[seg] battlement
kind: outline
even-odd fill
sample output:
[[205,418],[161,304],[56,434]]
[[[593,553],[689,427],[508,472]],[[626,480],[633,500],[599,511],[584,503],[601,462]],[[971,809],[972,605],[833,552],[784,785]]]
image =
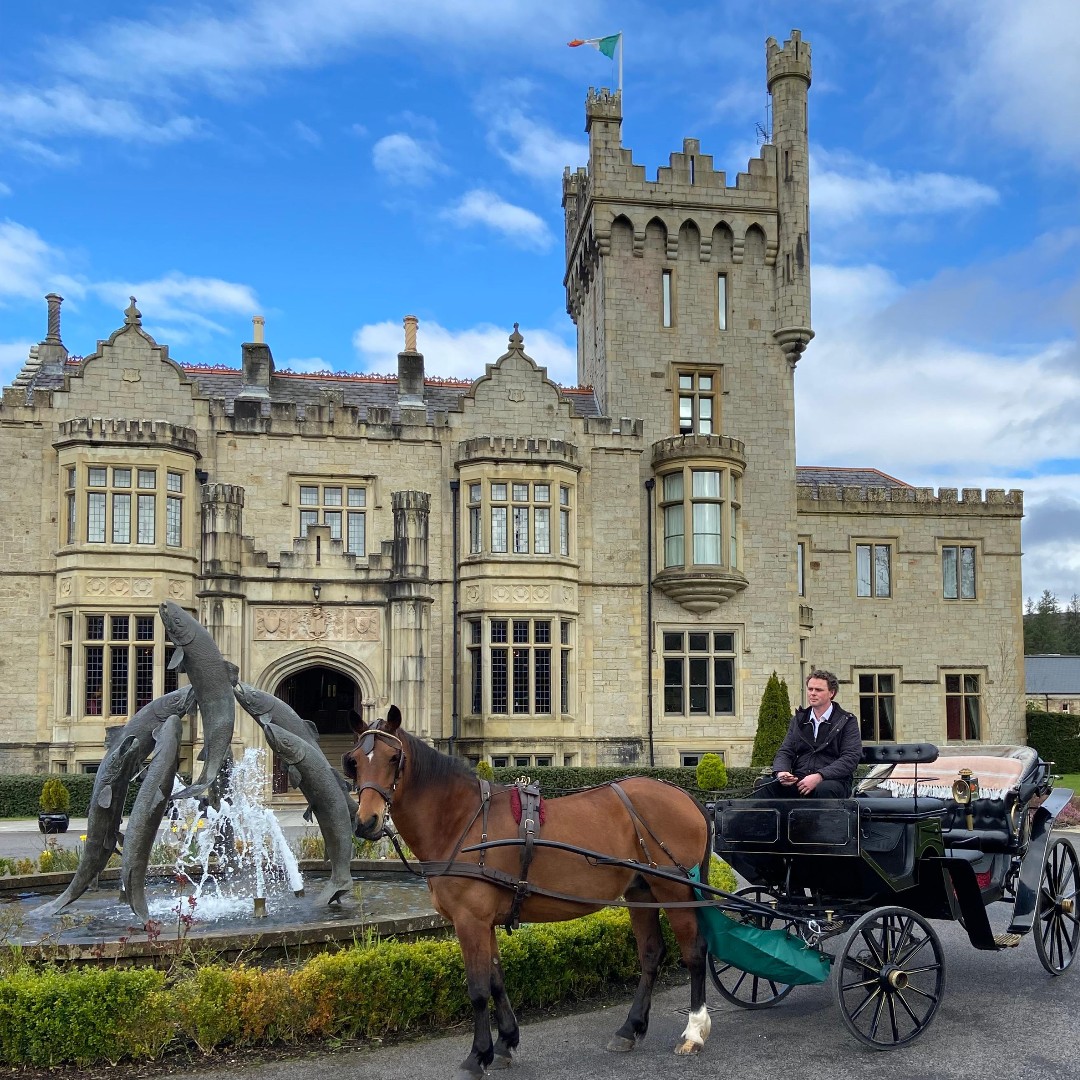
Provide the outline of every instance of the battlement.
[[58,439],[53,444],[56,449],[84,443],[92,443],[96,446],[104,445],[119,446],[150,446],[160,449],[170,449],[189,453],[198,457],[196,429],[156,420],[134,420],[99,418],[77,418],[60,423]]
[[542,438],[520,437],[482,436],[462,441],[458,446],[457,464],[489,460],[510,461],[533,464],[558,463],[577,466],[578,448],[575,444],[561,440]]
[[621,91],[615,91],[605,88],[596,89],[590,86],[586,100],[586,132],[590,129],[594,119],[612,122],[622,122],[622,102]]
[[804,79],[808,86],[811,81],[811,45],[807,42],[802,42],[801,30],[793,29],[790,36],[781,48],[775,38],[770,36],[766,42],[767,84],[771,94],[774,81],[786,77],[798,77]]
[[942,488],[935,493],[933,488],[858,486],[846,486],[827,484],[797,484],[798,512],[888,515],[935,515],[1023,517],[1023,491],[1016,489],[987,489],[985,493],[979,488]]

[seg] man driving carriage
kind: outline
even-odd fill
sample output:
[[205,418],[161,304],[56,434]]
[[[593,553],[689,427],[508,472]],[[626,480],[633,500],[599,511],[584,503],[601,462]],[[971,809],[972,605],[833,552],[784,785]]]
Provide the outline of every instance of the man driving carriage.
[[773,779],[755,790],[754,796],[764,798],[793,798],[797,797],[846,798],[851,794],[854,772],[861,759],[862,747],[859,718],[845,710],[834,700],[838,691],[838,679],[832,672],[814,669],[806,680],[808,706],[796,710],[773,764]]

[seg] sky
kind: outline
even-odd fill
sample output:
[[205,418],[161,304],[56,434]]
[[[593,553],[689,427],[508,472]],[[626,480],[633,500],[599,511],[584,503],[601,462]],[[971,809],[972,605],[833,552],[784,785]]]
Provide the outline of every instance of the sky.
[[63,340],[72,354],[87,355],[122,322],[129,295],[137,296],[145,327],[180,363],[238,365],[254,314],[261,314],[278,369],[395,373],[404,314],[417,314],[427,374],[475,378],[504,351],[512,323],[520,323],[527,351],[558,383],[577,385],[573,326],[565,310],[561,185],[562,167],[585,165],[584,101],[588,86],[614,86],[617,66],[592,48],[566,48],[568,40],[624,33],[624,141],[650,177],[691,136],[733,177],[759,149],[758,129],[768,124],[763,42],[798,27],[814,49],[810,99],[813,340],[796,374],[798,462],[805,465],[872,466],[917,486],[1024,489],[1024,595],[1036,599],[1046,588],[1065,601],[1080,591],[1080,87],[1080,5],[1073,0],[757,0],[571,0],[217,0],[216,4],[54,0],[48,5],[0,3],[0,384],[9,384],[46,330],[46,292],[63,295]]

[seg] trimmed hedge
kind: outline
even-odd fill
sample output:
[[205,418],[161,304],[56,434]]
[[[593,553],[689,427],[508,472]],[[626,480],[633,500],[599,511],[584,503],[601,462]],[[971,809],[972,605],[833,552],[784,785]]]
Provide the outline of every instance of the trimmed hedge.
[[[40,809],[40,797],[45,781],[51,778],[60,779],[70,794],[71,803],[69,812],[72,817],[86,817],[95,777],[90,774],[76,773],[60,774],[0,774],[0,818],[36,818]],[[133,781],[129,786],[125,803],[125,813],[129,812],[138,794],[140,781]]]
[[[678,786],[703,802],[710,801],[716,795],[715,791],[699,789],[697,782],[697,770],[692,767],[671,767],[667,768],[638,766],[614,767],[571,767],[550,766],[546,767],[500,767],[492,770],[494,781],[501,784],[511,784],[523,774],[537,782],[544,797],[555,797],[578,789],[623,779],[630,775],[653,777]],[[749,791],[760,769],[734,768],[727,769],[728,793]]]
[[[0,978],[0,1063],[44,1067],[155,1059],[172,1046],[193,1045],[205,1053],[220,1047],[294,1043],[306,1038],[374,1038],[423,1026],[448,1026],[472,1016],[457,939],[443,938],[406,943],[394,941],[359,944],[341,952],[321,954],[294,971],[215,964],[185,970],[170,978],[156,970],[120,969],[63,972],[19,967]],[[608,909],[568,923],[525,925],[511,936],[497,930],[508,993],[515,1004],[543,1007],[557,1001],[582,999],[608,986],[630,985],[639,975],[639,960],[626,909]],[[734,889],[734,874],[715,858],[709,880],[719,888]],[[663,920],[670,966],[679,955],[667,921]]]
[[1026,716],[1027,724],[1027,743],[1034,748],[1044,760],[1054,762],[1054,771],[1061,773],[1071,773],[1080,772],[1080,716],[1067,713],[1029,711]]

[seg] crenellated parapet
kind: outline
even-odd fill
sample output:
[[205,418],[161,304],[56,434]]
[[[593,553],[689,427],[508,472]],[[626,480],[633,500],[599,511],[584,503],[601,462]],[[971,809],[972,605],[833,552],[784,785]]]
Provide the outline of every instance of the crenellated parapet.
[[828,513],[880,515],[884,516],[931,515],[1013,517],[1023,517],[1023,491],[1017,490],[966,488],[959,490],[954,488],[904,487],[846,486],[826,484],[798,484],[797,489],[798,512],[820,514]]
[[775,38],[770,36],[766,41],[767,83],[771,93],[776,80],[786,77],[797,77],[805,80],[806,84],[810,84],[812,71],[810,43],[803,41],[799,30],[793,29],[790,36],[781,47]]
[[195,429],[157,420],[135,420],[100,418],[76,418],[58,424],[58,436],[53,445],[57,450],[74,445],[87,444],[123,447],[139,446],[180,451],[199,457],[197,433]]
[[455,465],[459,467],[466,464],[490,461],[512,461],[516,463],[537,465],[550,464],[563,464],[578,468],[579,449],[575,444],[562,440],[539,438],[481,436],[461,441],[458,445]]

